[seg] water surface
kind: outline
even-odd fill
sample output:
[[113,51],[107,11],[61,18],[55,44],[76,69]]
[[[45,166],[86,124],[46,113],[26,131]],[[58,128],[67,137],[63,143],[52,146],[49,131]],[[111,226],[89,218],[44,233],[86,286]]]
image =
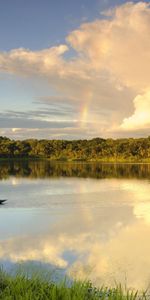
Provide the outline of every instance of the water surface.
[[61,163],[55,163],[35,161],[28,161],[8,162],[0,162],[0,198],[8,198],[7,203],[0,207],[0,263],[7,267],[20,262],[27,264],[31,262],[43,264],[49,267],[59,268],[71,277],[88,278],[99,284],[114,284],[115,280],[136,288],[146,288],[150,283],[150,177],[150,164],[117,164],[111,165],[107,164]]

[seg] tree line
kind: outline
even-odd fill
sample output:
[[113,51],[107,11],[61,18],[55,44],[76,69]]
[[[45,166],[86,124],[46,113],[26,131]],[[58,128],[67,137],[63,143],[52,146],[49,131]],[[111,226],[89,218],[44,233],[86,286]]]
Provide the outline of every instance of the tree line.
[[0,158],[21,158],[25,157],[30,158],[47,158],[51,160],[72,161],[130,161],[150,161],[150,137],[144,138],[134,138],[112,139],[94,138],[90,140],[44,140],[31,139],[23,140],[12,140],[6,137],[0,137]]

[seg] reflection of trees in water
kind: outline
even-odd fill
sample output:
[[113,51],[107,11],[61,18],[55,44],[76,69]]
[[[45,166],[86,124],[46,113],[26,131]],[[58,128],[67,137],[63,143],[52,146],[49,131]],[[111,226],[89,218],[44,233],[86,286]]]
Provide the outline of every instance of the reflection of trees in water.
[[61,176],[66,177],[73,177],[94,178],[141,178],[139,179],[145,178],[150,179],[150,164],[112,164],[90,163],[62,163],[58,162],[56,163],[48,161],[42,161],[20,160],[12,160],[8,161],[2,161],[0,164],[0,179],[4,179],[10,176],[23,177],[38,178],[61,177]]

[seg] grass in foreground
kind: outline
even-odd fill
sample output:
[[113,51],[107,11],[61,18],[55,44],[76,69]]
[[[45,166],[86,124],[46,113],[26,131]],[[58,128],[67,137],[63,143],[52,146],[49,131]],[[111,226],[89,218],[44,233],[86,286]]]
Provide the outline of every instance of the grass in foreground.
[[75,282],[69,286],[66,281],[57,284],[37,277],[28,278],[22,275],[11,276],[3,272],[0,272],[0,299],[5,300],[23,300],[21,299],[28,300],[62,300],[99,300],[97,299],[105,300],[103,299],[110,300],[136,300],[147,299],[146,294],[139,295],[138,292],[128,291],[130,290],[123,291],[123,289],[119,286],[115,288],[111,289],[103,287],[99,289],[94,288],[90,282]]

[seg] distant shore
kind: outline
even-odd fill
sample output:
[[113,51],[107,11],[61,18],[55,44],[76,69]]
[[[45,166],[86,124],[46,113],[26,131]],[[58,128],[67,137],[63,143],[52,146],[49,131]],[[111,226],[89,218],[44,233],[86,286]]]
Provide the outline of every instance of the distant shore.
[[150,137],[134,139],[134,138],[115,139],[111,139],[95,138],[91,140],[44,140],[29,139],[27,140],[12,140],[6,137],[0,137],[0,160],[5,159],[13,159],[11,158],[20,159],[47,159],[51,161],[70,162],[90,162],[113,163],[150,163]]

